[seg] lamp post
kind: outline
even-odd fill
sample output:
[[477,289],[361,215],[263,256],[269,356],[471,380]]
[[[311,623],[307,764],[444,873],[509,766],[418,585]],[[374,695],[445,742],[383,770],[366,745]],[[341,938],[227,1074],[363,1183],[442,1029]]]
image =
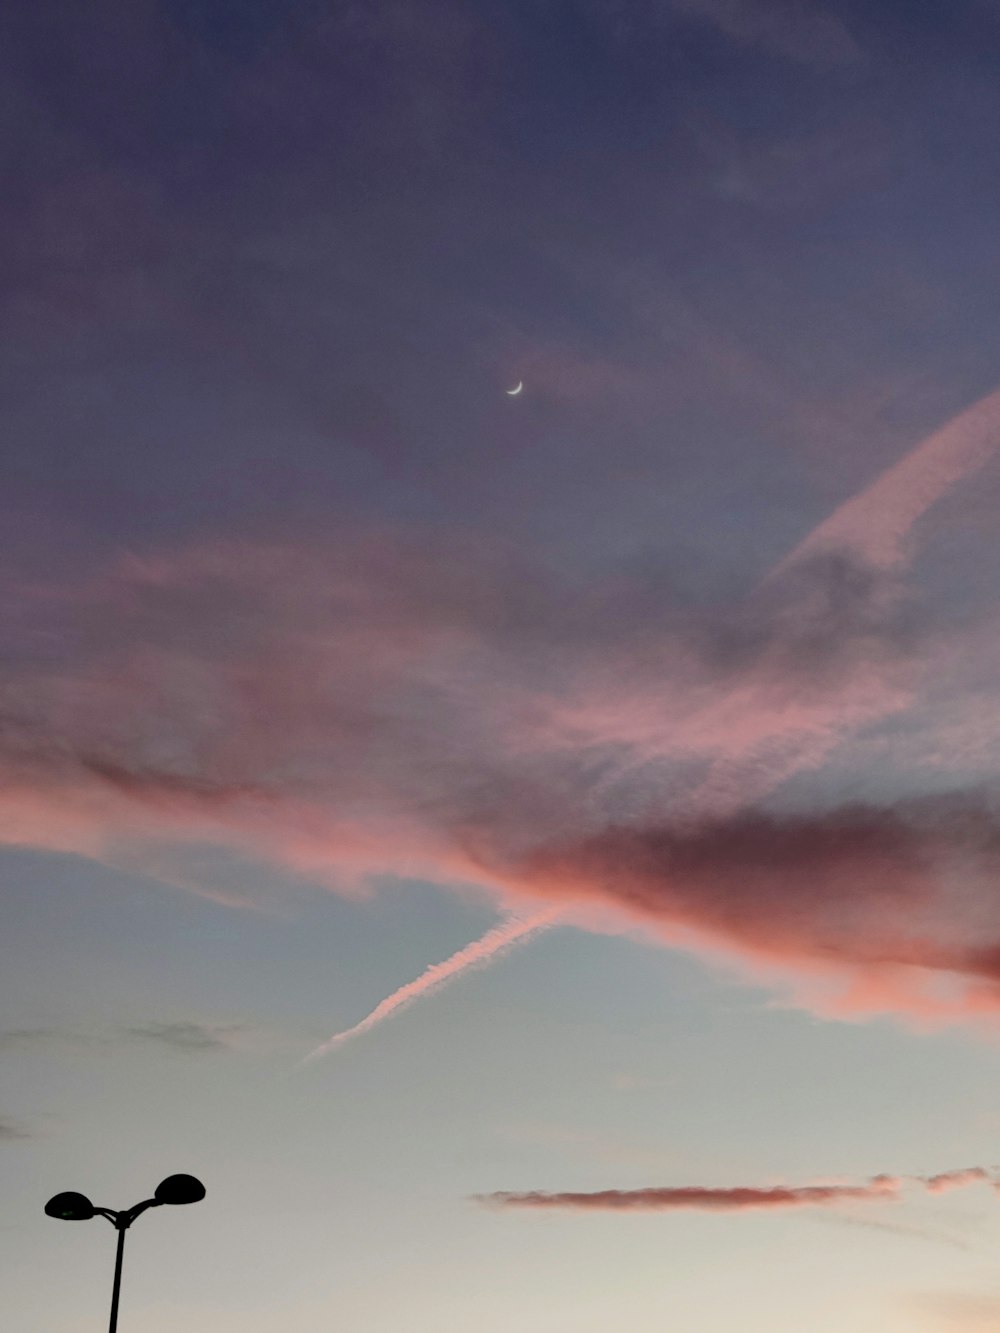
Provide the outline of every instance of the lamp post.
[[148,1208],[166,1204],[177,1205],[197,1202],[205,1197],[205,1187],[195,1177],[184,1174],[176,1174],[166,1178],[157,1186],[153,1197],[122,1211],[96,1206],[85,1196],[72,1190],[58,1194],[46,1203],[44,1212],[49,1216],[65,1220],[88,1220],[96,1215],[101,1215],[111,1222],[118,1232],[118,1237],[109,1329],[109,1333],[116,1333],[125,1233],[134,1220]]

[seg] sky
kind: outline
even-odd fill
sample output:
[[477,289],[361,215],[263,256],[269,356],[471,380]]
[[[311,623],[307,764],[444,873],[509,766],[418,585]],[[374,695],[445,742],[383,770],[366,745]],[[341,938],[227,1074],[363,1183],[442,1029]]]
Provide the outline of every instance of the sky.
[[1000,327],[996,255],[999,4],[988,0],[431,0],[8,0],[0,25],[0,1143],[4,1304],[18,1333],[68,1333],[106,1318],[115,1237],[102,1219],[66,1227],[42,1214],[46,1199],[67,1188],[124,1209],[176,1171],[205,1181],[205,1202],[147,1212],[128,1235],[121,1323],[131,1333],[390,1333],[661,1333],[993,1333],[1000,1328],[1000,782]]

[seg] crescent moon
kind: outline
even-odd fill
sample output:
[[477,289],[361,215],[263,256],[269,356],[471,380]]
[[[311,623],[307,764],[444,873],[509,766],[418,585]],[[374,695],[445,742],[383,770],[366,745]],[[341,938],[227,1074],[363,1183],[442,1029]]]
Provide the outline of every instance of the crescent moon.
[[516,387],[505,391],[508,396],[517,396],[523,389],[523,381],[519,381]]

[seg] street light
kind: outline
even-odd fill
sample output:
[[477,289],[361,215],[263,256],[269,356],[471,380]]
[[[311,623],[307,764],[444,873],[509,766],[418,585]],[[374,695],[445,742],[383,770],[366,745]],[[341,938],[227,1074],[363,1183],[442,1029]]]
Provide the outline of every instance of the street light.
[[71,1191],[59,1193],[47,1202],[44,1211],[49,1216],[63,1220],[88,1220],[98,1214],[109,1220],[118,1232],[118,1238],[109,1329],[109,1333],[116,1333],[125,1233],[134,1220],[148,1208],[165,1204],[179,1205],[197,1202],[205,1197],[205,1186],[194,1177],[184,1174],[175,1174],[161,1181],[154,1191],[154,1196],[139,1203],[126,1210],[117,1212],[108,1208],[93,1205],[87,1197],[77,1192]]

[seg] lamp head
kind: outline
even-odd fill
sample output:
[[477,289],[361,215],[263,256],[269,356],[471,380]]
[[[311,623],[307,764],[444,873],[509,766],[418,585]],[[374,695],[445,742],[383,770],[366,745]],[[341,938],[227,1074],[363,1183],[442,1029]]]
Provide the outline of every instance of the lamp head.
[[88,1220],[94,1216],[94,1207],[89,1199],[81,1193],[70,1191],[57,1194],[46,1203],[44,1211],[49,1216],[64,1220]]
[[177,1205],[193,1203],[202,1200],[206,1193],[204,1185],[193,1176],[186,1174],[174,1174],[161,1181],[153,1194],[157,1204],[166,1204]]

